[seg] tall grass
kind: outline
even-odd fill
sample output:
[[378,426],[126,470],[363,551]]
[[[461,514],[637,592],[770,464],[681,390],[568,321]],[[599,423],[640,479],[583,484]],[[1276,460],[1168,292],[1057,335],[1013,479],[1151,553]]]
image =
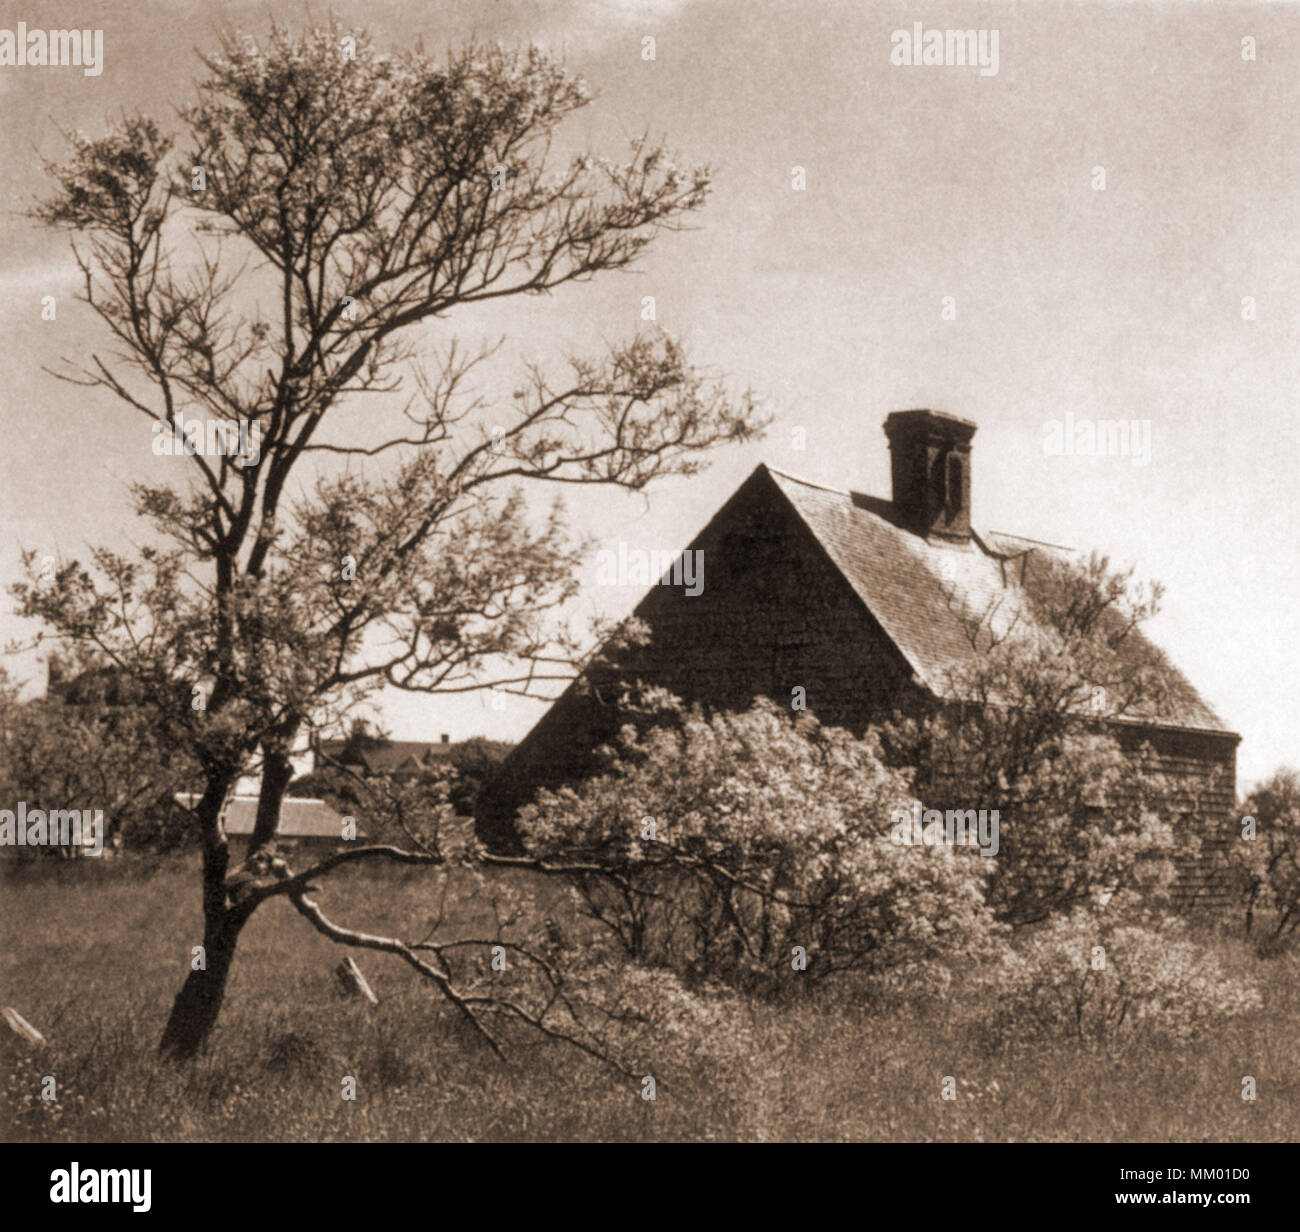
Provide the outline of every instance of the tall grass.
[[[189,857],[152,868],[86,869],[0,880],[0,1004],[13,1006],[46,1034],[50,1046],[34,1053],[10,1038],[0,1042],[0,1136],[7,1140],[567,1140],[728,1139],[1217,1141],[1295,1139],[1300,1130],[1300,965],[1290,958],[1263,960],[1225,936],[1212,940],[1230,969],[1256,982],[1264,1007],[1224,1026],[1210,1041],[1178,1049],[1143,1040],[1120,1054],[1080,1046],[989,1039],[960,990],[939,1004],[872,1010],[832,1000],[794,1004],[748,1003],[744,1028],[701,1049],[669,1044],[642,1061],[657,1083],[654,1102],[643,1100],[640,1086],[556,1043],[523,1045],[503,1067],[405,966],[383,954],[355,954],[382,1001],[376,1009],[339,997],[332,972],[343,953],[317,934],[283,901],[260,909],[245,932],[213,1048],[199,1063],[182,1071],[160,1063],[155,1053],[163,1022],[200,936],[197,867]],[[321,903],[348,925],[410,936],[437,909],[432,879],[422,870],[350,870],[327,881]],[[484,907],[449,885],[447,927],[482,930]],[[1242,1101],[1242,1078],[1256,1079],[1257,1099]],[[57,1099],[40,1098],[45,1076],[54,1077]],[[356,1100],[342,1098],[344,1077],[356,1079]],[[950,1076],[958,1098],[941,1098]]]

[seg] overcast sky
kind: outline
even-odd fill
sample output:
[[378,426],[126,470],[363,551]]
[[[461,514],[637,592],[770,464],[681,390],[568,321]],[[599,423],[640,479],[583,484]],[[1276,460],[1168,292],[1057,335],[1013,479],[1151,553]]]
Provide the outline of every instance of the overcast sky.
[[[659,324],[688,340],[693,357],[763,396],[776,418],[766,441],[718,455],[704,476],[665,483],[645,497],[578,494],[569,500],[574,523],[609,544],[681,548],[760,459],[827,485],[889,496],[883,417],[892,409],[929,406],[974,419],[973,500],[975,525],[1108,553],[1168,587],[1153,634],[1243,741],[1238,764],[1243,785],[1300,756],[1297,525],[1300,189],[1300,9],[1292,5],[843,3],[814,0],[490,0],[456,3],[334,0],[332,10],[344,23],[365,22],[379,46],[439,48],[470,36],[551,46],[591,85],[596,101],[568,126],[570,140],[616,157],[640,131],[666,139],[683,163],[712,163],[717,187],[696,231],[663,238],[638,272],[463,323],[466,333],[509,331],[514,357],[543,357],[635,331],[644,295],[655,296]],[[296,25],[304,6],[147,0],[88,4],[29,5],[27,24],[104,29],[104,72],[88,78],[75,68],[0,67],[0,190],[8,216],[0,234],[3,543],[0,576],[14,580],[20,545],[67,556],[130,531],[124,482],[152,473],[147,424],[124,408],[56,383],[40,368],[104,345],[101,332],[72,298],[77,282],[65,238],[44,234],[17,215],[42,188],[40,157],[60,155],[59,126],[95,134],[124,106],[161,115],[192,96],[196,47],[211,48],[222,25],[264,33],[271,12]],[[396,737],[522,736],[542,706],[399,696],[382,716]],[[998,70],[890,65],[892,31],[922,26],[998,30]],[[1149,420],[1150,458],[1049,456],[1048,423],[1065,418]],[[629,611],[638,593],[585,588],[584,602],[605,612]],[[44,295],[56,296],[57,320],[40,320]],[[1243,60],[1242,39],[1254,38],[1257,59]],[[1243,297],[1254,298],[1255,320],[1243,320]],[[0,636],[25,632],[5,615]]]

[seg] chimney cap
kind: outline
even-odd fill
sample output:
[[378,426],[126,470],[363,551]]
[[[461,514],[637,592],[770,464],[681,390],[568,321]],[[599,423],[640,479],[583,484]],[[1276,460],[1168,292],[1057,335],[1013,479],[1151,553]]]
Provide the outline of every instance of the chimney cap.
[[886,418],[884,424],[886,434],[892,436],[896,431],[925,426],[932,426],[941,430],[956,431],[968,439],[973,435],[978,426],[975,422],[946,412],[928,409],[911,409],[891,412]]

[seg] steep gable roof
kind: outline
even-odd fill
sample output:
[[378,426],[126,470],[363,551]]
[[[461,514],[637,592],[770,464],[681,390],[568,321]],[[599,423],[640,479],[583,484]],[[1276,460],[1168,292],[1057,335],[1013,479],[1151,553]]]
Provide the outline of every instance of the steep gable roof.
[[[937,697],[949,696],[951,675],[974,655],[962,615],[987,616],[998,629],[1015,619],[1033,619],[1021,579],[1036,553],[1068,563],[1078,557],[1068,549],[1000,533],[975,534],[964,544],[925,538],[900,526],[892,504],[878,498],[832,489],[760,464],[759,470],[766,473],[912,668],[921,684]],[[1133,720],[1156,725],[1232,734],[1190,684],[1145,637],[1133,633],[1134,652],[1158,657],[1166,665],[1169,688],[1160,713],[1136,715]]]

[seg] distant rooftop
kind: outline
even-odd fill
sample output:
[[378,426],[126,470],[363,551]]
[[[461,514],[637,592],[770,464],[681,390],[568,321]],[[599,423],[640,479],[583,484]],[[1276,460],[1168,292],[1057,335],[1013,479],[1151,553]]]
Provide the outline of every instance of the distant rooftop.
[[322,740],[317,743],[317,769],[322,759],[332,760],[346,765],[359,766],[373,774],[390,774],[419,771],[449,756],[457,746],[445,734],[439,742],[415,741],[397,741],[368,736],[353,736],[344,739]]
[[[313,838],[342,840],[343,818],[322,799],[292,798],[283,799],[276,837],[289,838]],[[228,801],[222,818],[228,836],[248,836],[252,834],[256,817],[258,799],[257,795],[234,795]],[[178,793],[174,799],[184,807],[191,810],[201,797],[194,793]]]

